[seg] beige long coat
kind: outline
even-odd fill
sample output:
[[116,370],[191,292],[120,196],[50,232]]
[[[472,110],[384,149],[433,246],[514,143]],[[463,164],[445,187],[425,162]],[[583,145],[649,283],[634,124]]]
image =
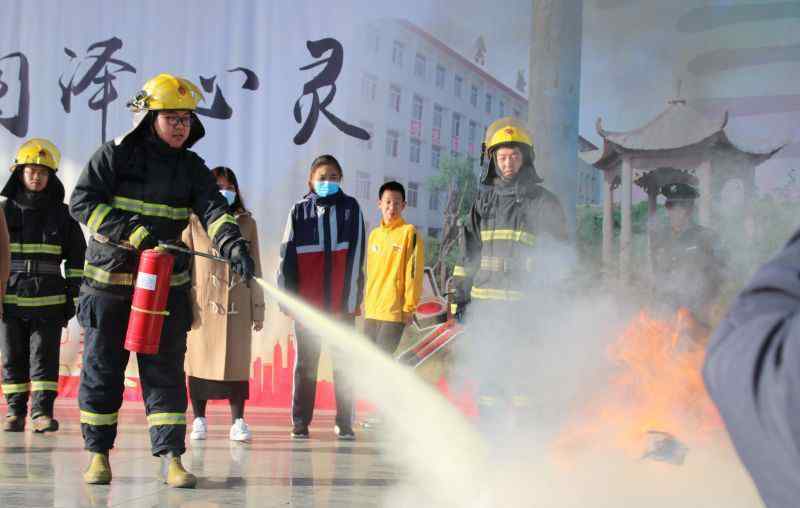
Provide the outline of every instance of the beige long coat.
[[[231,278],[230,264],[195,256],[193,263],[193,275],[192,288],[195,311],[193,327],[188,336],[186,363],[186,373],[191,376],[204,379],[227,381],[247,381],[250,376],[252,331],[253,321],[264,321],[265,308],[263,292],[259,285],[251,281],[248,287],[240,282],[229,289]],[[197,217],[192,215],[188,225],[181,238],[191,249],[210,254],[219,255]],[[250,244],[250,253],[255,263],[255,275],[261,278],[261,267],[256,223],[249,213],[240,213],[235,216],[243,236]]]

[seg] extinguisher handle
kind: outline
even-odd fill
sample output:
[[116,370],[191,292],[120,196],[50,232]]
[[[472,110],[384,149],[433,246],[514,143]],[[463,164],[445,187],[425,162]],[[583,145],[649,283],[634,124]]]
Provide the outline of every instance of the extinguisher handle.
[[158,247],[168,250],[170,250],[187,254],[206,258],[225,263],[230,263],[230,261],[226,258],[184,248],[176,245],[164,242],[159,242]]

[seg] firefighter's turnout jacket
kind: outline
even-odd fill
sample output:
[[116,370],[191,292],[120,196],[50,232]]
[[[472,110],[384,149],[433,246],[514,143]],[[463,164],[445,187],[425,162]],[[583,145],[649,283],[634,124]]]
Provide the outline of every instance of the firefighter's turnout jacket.
[[539,184],[540,180],[532,166],[523,166],[513,181],[505,182],[491,170],[484,178],[480,190],[471,210],[468,222],[463,228],[461,234],[462,261],[454,269],[457,303],[464,304],[473,299],[504,300],[518,300],[524,296],[525,283],[530,277],[526,275],[536,270],[536,246],[543,236],[548,235],[560,241],[567,238],[565,214],[556,196]]

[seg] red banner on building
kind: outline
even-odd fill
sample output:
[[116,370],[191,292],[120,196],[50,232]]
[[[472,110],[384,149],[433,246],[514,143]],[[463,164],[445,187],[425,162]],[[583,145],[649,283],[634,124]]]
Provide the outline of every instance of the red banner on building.
[[411,120],[410,125],[410,136],[414,138],[420,138],[421,136],[421,122],[418,120]]

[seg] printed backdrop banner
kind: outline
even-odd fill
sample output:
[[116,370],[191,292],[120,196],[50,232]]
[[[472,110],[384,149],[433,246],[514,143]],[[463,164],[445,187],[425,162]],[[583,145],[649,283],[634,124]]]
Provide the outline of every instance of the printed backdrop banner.
[[[347,169],[347,152],[355,152],[369,135],[347,117],[348,95],[359,81],[353,71],[356,52],[355,37],[367,11],[354,4],[345,6],[309,1],[281,2],[111,2],[99,1],[61,2],[27,0],[5,2],[0,39],[0,161],[11,162],[16,149],[28,137],[42,137],[53,141],[63,154],[59,176],[70,193],[81,169],[101,144],[129,130],[132,117],[125,104],[148,79],[164,71],[185,77],[200,86],[206,98],[198,112],[208,134],[194,148],[210,167],[225,165],[237,171],[246,204],[258,221],[266,280],[273,281],[277,251],[289,207],[303,194],[309,162],[320,153],[335,153]],[[252,401],[270,405],[288,405],[294,352],[286,319],[270,304],[266,329],[254,336]],[[61,395],[76,396],[81,346],[80,331],[74,319],[62,337],[61,366]],[[132,360],[127,373],[128,399],[138,398],[136,367]],[[329,390],[322,388],[321,400],[331,399]],[[328,368],[323,368],[322,382],[330,377]]]

